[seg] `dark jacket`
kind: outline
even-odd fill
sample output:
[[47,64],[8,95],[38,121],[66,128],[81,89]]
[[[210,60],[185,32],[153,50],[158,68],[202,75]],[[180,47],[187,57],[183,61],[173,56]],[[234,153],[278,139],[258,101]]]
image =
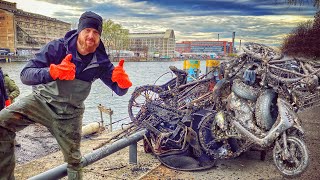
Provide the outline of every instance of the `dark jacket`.
[[76,66],[76,74],[75,78],[88,82],[92,82],[99,78],[118,95],[125,95],[128,89],[122,89],[118,86],[116,82],[111,81],[112,74],[114,67],[108,58],[103,44],[101,41],[95,53],[97,58],[97,62],[92,62],[85,68],[82,67],[87,65],[80,59],[76,58],[77,52],[77,48],[76,48],[78,33],[75,29],[67,33],[64,38],[57,40],[51,41],[46,45],[37,53],[36,53],[34,58],[30,60],[22,70],[20,76],[22,83],[27,85],[31,85],[44,84],[53,81],[52,77],[50,76],[49,71],[50,64],[60,64],[66,55],[72,53],[72,61]]
[[20,95],[20,91],[18,86],[16,85],[15,81],[8,76],[8,74],[4,74],[4,80],[6,92],[11,101],[14,102],[14,99]]

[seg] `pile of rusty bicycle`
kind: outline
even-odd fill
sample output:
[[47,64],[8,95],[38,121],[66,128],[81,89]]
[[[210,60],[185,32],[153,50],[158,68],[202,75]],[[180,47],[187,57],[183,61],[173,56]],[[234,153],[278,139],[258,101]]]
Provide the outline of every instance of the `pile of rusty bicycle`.
[[[169,69],[177,76],[163,85],[148,85],[137,87],[133,93],[128,105],[129,115],[135,126],[148,129],[148,133],[145,138],[146,148],[157,156],[159,160],[169,167],[181,170],[198,170],[212,167],[217,159],[227,159],[237,157],[243,152],[252,149],[261,150],[263,159],[266,151],[271,150],[275,166],[285,176],[291,177],[301,175],[306,169],[309,163],[308,150],[303,140],[303,130],[300,120],[297,115],[298,111],[320,104],[320,95],[319,81],[320,73],[320,64],[314,61],[284,56],[268,46],[255,43],[246,43],[243,48],[243,53],[232,60],[221,63],[219,73],[222,78],[218,80],[206,74],[191,82],[187,82],[188,73],[173,66]],[[176,160],[181,158],[180,162]]]

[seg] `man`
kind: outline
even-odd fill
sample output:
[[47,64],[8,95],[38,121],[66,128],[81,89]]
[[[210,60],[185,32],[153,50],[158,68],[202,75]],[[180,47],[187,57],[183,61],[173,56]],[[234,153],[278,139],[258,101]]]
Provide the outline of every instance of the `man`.
[[19,101],[0,111],[0,179],[13,179],[15,162],[14,158],[13,143],[15,132],[20,130],[33,123],[40,123],[47,127],[56,139],[59,144],[65,160],[68,164],[67,169],[68,175],[68,179],[82,179],[80,146],[81,136],[82,119],[84,110],[84,101],[89,94],[92,82],[98,78],[118,95],[123,95],[127,93],[128,89],[132,84],[129,79],[123,68],[123,61],[121,61],[117,67],[114,67],[108,58],[103,44],[100,39],[102,28],[102,18],[98,15],[92,12],[85,12],[80,17],[78,26],[78,30],[74,30],[67,33],[64,38],[50,42],[39,51],[26,65],[21,72],[21,80],[24,84],[33,85],[33,93],[23,98]]
[[20,91],[18,86],[16,84],[14,80],[10,78],[8,74],[4,74],[4,83],[6,84],[4,84],[6,91],[7,94],[9,99],[12,102],[10,103],[14,102],[14,99],[18,97],[20,95]]
[[[7,106],[14,102],[14,99],[18,97],[20,95],[20,91],[18,86],[16,84],[14,80],[10,78],[8,74],[5,73],[4,76],[4,85],[8,98],[7,103],[6,107]],[[15,140],[14,142],[16,147],[20,147],[22,145]]]

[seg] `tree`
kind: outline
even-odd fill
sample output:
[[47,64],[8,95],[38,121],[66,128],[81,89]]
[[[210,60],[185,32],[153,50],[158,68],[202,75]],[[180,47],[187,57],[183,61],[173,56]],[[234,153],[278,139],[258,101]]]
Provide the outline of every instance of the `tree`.
[[315,29],[320,29],[320,11],[319,11],[315,14],[314,19],[315,17],[313,27]]
[[319,47],[320,41],[320,11],[319,11],[315,14],[314,19],[315,17],[311,31],[311,35],[313,39],[312,40],[313,45],[312,48],[312,54],[316,57],[320,58],[320,51],[318,45]]
[[320,58],[320,52],[318,47],[320,43],[320,11],[316,13],[314,21],[307,21],[298,25],[295,29],[294,29],[285,37],[281,47],[281,50],[286,54],[296,56],[301,56],[309,58]]
[[[300,5],[300,6],[307,2],[307,3],[310,1],[302,0],[285,0],[287,4],[292,5]],[[319,8],[320,6],[320,0],[312,0],[313,6],[317,8]]]
[[312,21],[309,21],[301,23],[294,29],[293,29],[289,35],[287,35],[284,41],[282,46],[282,50],[287,54],[291,55],[296,54],[301,52],[308,53],[310,53],[308,51],[309,45],[308,44],[310,41],[310,31],[312,27]]
[[129,42],[129,30],[125,29],[124,30],[120,24],[117,24],[112,21],[112,20],[108,19],[108,20],[103,22],[103,25],[101,39],[103,41],[109,55],[111,50],[115,50],[119,56],[120,50],[124,50],[128,48]]

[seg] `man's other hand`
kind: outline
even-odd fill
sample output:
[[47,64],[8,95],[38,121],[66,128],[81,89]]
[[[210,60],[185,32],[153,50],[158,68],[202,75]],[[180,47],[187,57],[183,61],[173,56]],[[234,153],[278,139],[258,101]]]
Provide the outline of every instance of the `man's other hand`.
[[125,72],[123,68],[124,61],[123,59],[119,62],[118,66],[115,67],[112,74],[112,79],[110,79],[114,82],[117,82],[118,86],[123,89],[124,89],[128,88],[132,86],[132,82],[130,81],[128,76],[126,72]]

